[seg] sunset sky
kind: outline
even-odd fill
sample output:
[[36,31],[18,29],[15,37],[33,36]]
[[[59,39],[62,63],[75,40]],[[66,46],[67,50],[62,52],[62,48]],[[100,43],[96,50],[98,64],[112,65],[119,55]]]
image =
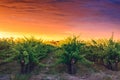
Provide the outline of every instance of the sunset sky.
[[111,38],[109,37],[113,34],[111,33],[114,32],[114,38],[116,39],[120,39],[120,0],[0,0],[0,37],[19,37],[28,36],[32,35],[33,36],[50,40],[59,40],[63,39],[68,36],[75,35],[80,35],[81,38],[85,40],[89,39],[106,38]]

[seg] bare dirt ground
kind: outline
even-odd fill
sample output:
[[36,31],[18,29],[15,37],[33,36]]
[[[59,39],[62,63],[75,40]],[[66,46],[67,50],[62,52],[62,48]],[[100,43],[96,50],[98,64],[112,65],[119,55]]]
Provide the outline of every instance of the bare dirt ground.
[[[60,66],[54,69],[55,68],[50,68],[50,71],[48,67],[46,71],[46,68],[42,68],[40,71],[40,72],[37,70],[39,73],[35,74],[32,75],[29,80],[120,80],[120,71],[113,71],[106,69],[104,66],[96,65],[92,67],[94,68],[92,69],[95,69],[95,71],[91,71],[91,69],[87,69],[89,68],[84,66],[79,66],[79,68],[77,68],[78,72],[77,70],[77,74],[73,75],[67,74],[64,67],[62,66]],[[10,63],[3,66],[0,66],[0,74],[2,71],[3,75],[0,75],[0,80],[14,80],[11,78],[11,74],[12,74],[16,75],[13,73],[19,73],[19,68],[18,66],[20,65],[16,65],[15,63]]]
[[30,79],[31,80],[120,80],[120,71],[112,71],[107,69],[103,66],[97,65],[94,66],[95,70],[96,71],[91,71],[87,68],[86,68],[83,66],[80,67],[80,70],[78,70],[77,74],[73,75],[68,74],[65,72],[61,73],[51,74],[41,73],[37,75],[32,75]]
[[53,74],[55,75],[47,74],[43,74],[33,75],[30,80],[120,80],[120,71],[116,72],[112,71],[108,71],[110,70],[103,72],[103,71],[96,73],[87,74],[83,76],[76,75],[72,75],[65,73],[57,75]]
[[[44,69],[41,70],[43,71],[41,71],[37,74],[33,74],[30,78],[29,80],[120,80],[120,71],[113,71],[109,70],[102,66],[97,66],[95,67],[96,71],[88,71],[90,70],[84,67],[80,67],[81,69],[77,71],[77,74],[73,75],[68,74],[64,71],[59,73],[60,72],[52,73],[50,72],[52,71],[44,71]],[[10,72],[8,76],[8,74],[0,75],[0,80],[12,80],[11,77],[10,73],[11,74]],[[15,68],[14,70],[16,71]],[[59,67],[58,69],[60,69]],[[7,68],[7,65],[6,66]],[[2,70],[2,67],[1,68]]]

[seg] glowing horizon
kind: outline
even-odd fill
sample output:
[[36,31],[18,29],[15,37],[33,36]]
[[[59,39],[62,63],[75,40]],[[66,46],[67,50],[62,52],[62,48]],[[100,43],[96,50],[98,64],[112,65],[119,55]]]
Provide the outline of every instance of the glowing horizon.
[[[44,35],[38,35],[34,34],[36,35],[32,34],[30,34],[26,33],[28,34],[24,33],[17,33],[13,32],[15,33],[11,32],[12,33],[8,32],[0,32],[0,38],[14,38],[15,39],[27,37],[28,38],[34,37],[36,39],[40,39],[50,41],[57,41],[67,39],[65,38],[75,36],[74,34],[72,34],[68,36],[63,36],[61,37],[57,35],[55,36],[50,35],[52,36]],[[79,35],[76,35],[76,36],[80,36],[78,37],[82,40],[88,41],[86,40],[99,39],[108,39],[112,36],[112,32],[111,35],[111,36],[104,37],[106,36],[98,37],[96,37],[92,38],[94,37],[89,38],[91,37],[87,38]],[[114,40],[118,40],[120,39],[113,36],[114,38]],[[53,39],[53,37],[54,37],[54,38]]]

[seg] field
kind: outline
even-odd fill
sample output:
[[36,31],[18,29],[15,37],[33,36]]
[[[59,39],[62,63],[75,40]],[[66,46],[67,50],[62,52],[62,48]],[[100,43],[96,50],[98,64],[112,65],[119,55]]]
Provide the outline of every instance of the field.
[[112,36],[110,39],[100,39],[96,40],[84,41],[80,40],[80,38],[76,36],[72,36],[60,41],[45,41],[41,39],[36,39],[32,37],[30,38],[22,38],[18,39],[10,38],[0,38],[0,80],[120,80],[120,41],[115,41]]

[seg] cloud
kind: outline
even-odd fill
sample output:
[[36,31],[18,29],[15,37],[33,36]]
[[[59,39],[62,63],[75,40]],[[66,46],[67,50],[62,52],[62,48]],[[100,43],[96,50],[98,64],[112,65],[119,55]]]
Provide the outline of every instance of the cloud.
[[117,5],[120,5],[120,0],[107,0],[110,2]]
[[[120,22],[120,0],[0,0],[0,12],[1,24],[6,25],[6,29],[12,29],[12,31],[34,32],[43,33],[55,34],[55,35],[59,33],[60,34],[65,34],[67,35],[75,33],[82,33],[90,36],[93,34],[98,35],[97,33],[103,34],[107,34],[112,32],[116,32],[119,33],[120,27],[119,28]],[[25,28],[26,26],[26,30],[24,30]],[[5,28],[3,27],[2,27],[3,29]]]
[[15,2],[22,3],[20,2],[25,3],[29,3],[35,1],[33,0],[3,0],[5,1],[0,1],[0,2],[11,3],[17,3]]
[[5,1],[0,0],[0,7],[8,8],[9,10],[11,9],[19,13],[19,14],[23,13],[25,14],[34,16],[35,15],[39,17],[50,18],[52,21],[55,17],[56,21],[58,20],[58,21],[62,19],[63,20],[67,23],[71,23],[71,21],[85,22],[86,21],[90,22],[95,21],[102,22],[106,21],[107,22],[118,23],[119,25],[120,17],[120,0],[88,0],[3,0]]
[[75,0],[4,0],[6,1],[1,1],[1,2],[14,3],[18,2],[19,3],[45,3],[46,2],[50,3],[59,2],[57,3],[62,2],[73,2]]

